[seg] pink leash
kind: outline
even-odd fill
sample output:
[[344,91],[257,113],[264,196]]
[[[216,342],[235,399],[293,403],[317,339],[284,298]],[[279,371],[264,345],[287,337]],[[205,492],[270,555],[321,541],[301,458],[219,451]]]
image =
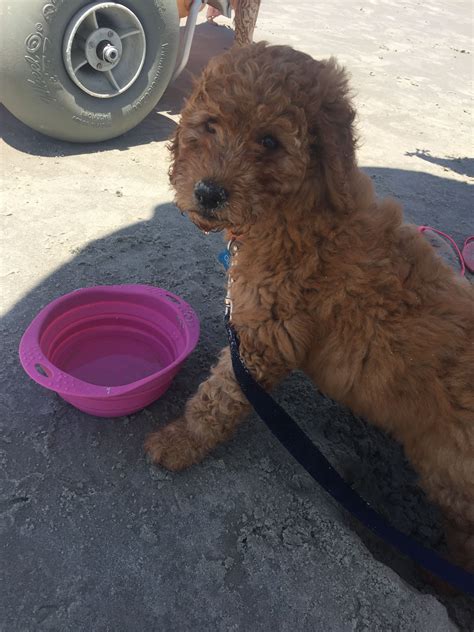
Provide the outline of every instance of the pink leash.
[[[466,264],[463,255],[457,244],[451,236],[441,231],[430,226],[423,225],[418,227],[418,232],[422,233],[428,230],[440,235],[448,240],[457,254],[461,267],[460,275],[465,276]],[[474,240],[474,236],[469,236],[465,241],[463,247],[463,251],[466,247],[466,246]]]

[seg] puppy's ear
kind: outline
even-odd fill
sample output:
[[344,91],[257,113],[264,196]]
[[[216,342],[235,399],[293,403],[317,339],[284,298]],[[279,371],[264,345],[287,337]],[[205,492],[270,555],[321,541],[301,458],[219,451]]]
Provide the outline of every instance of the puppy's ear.
[[350,210],[352,204],[349,187],[351,176],[356,165],[355,156],[356,141],[353,126],[355,115],[351,102],[347,76],[344,69],[332,58],[322,64],[318,62],[315,68],[315,83],[309,124],[311,150],[318,169],[322,187],[322,202],[334,210],[343,212]]
[[179,149],[180,125],[178,125],[174,131],[166,148],[170,151],[171,157],[171,161],[168,172],[170,183],[175,186],[176,175],[177,159],[178,161]]

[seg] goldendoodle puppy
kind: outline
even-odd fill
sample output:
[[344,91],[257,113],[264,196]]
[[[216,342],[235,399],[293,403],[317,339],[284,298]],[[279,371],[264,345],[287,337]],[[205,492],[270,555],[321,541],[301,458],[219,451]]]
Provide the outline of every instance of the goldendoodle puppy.
[[[442,508],[453,558],[467,568],[474,569],[474,290],[444,263],[414,226],[403,224],[400,206],[392,199],[377,200],[369,179],[357,168],[353,124],[355,114],[349,97],[346,73],[333,60],[317,61],[288,47],[259,44],[230,51],[210,63],[187,102],[171,146],[173,160],[170,171],[178,205],[201,230],[225,230],[227,238],[234,238],[230,291],[233,307],[231,320],[241,340],[241,354],[256,379],[269,390],[294,368],[304,369],[320,390],[400,440],[430,498]],[[197,463],[219,443],[228,439],[250,408],[235,380],[228,349],[224,349],[210,376],[187,403],[183,417],[150,436],[145,446],[153,461],[175,471]]]

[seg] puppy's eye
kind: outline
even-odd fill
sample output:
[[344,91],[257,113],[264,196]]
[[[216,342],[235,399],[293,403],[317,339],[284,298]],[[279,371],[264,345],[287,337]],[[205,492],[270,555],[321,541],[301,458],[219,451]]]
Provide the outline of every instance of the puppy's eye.
[[216,133],[216,129],[212,126],[216,123],[216,120],[212,118],[211,118],[204,122],[204,127],[207,133],[214,134]]
[[259,143],[266,149],[270,150],[274,150],[279,147],[279,143],[277,139],[270,135],[265,135],[260,139]]

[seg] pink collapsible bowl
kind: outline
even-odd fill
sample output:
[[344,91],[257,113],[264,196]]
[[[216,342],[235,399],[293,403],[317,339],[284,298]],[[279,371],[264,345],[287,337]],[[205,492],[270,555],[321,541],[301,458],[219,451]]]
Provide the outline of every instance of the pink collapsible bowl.
[[65,400],[82,411],[100,417],[115,417],[130,414],[143,408],[164,394],[186,358],[196,346],[199,336],[199,321],[193,309],[179,297],[163,289],[142,285],[119,285],[115,286],[101,286],[77,290],[53,301],[40,312],[27,329],[21,340],[19,351],[21,363],[27,374],[39,384],[57,393]]

